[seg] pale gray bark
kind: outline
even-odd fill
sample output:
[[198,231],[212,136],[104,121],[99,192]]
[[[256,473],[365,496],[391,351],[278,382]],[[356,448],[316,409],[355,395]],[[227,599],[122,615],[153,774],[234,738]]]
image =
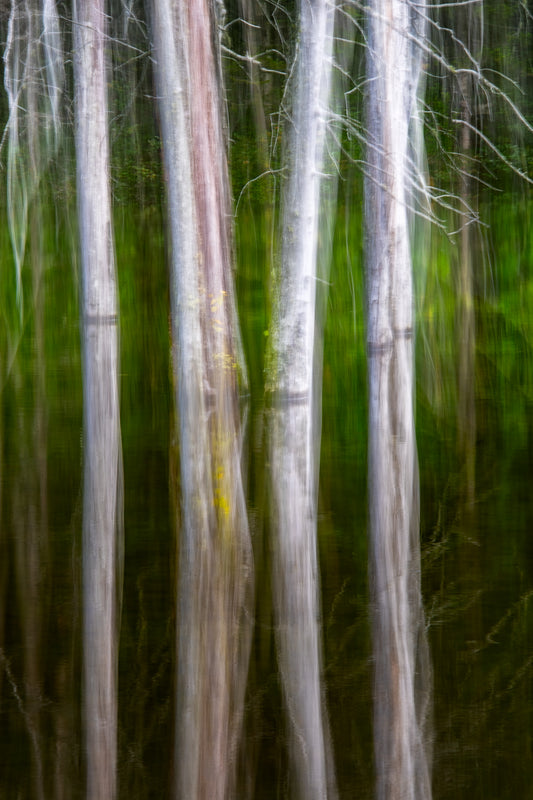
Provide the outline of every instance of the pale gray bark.
[[327,278],[327,247],[319,264],[319,233],[327,239],[327,196],[335,188],[335,178],[324,174],[335,166],[326,160],[326,145],[332,64],[334,4],[304,0],[299,3],[300,25],[293,74],[292,100],[286,129],[287,149],[285,160],[287,176],[282,195],[280,273],[273,313],[273,349],[269,380],[273,396],[270,427],[270,463],[273,509],[274,602],[279,663],[286,709],[295,797],[311,800],[337,796],[322,679],[322,647],[317,556],[317,520],[318,466],[320,444],[322,327],[317,317],[317,283]]
[[253,568],[240,460],[239,377],[243,370],[236,316],[232,270],[229,190],[225,146],[221,122],[221,92],[217,35],[213,26],[214,10],[206,0],[158,0],[152,6],[152,24],[161,127],[167,179],[171,257],[170,271],[175,402],[178,416],[181,475],[181,526],[179,532],[179,562],[175,794],[178,798],[216,800],[232,796],[251,638]]
[[407,0],[378,0],[367,13],[368,67],[366,214],[367,301],[367,333],[369,396],[369,493],[370,565],[373,614],[374,688],[374,740],[378,800],[427,800],[431,795],[430,766],[425,729],[428,698],[428,656],[420,589],[419,492],[413,405],[413,290],[408,211],[408,159],[410,127],[415,110],[420,61],[415,41],[425,35],[419,24],[420,16]]
[[91,800],[116,797],[117,711],[117,669],[122,532],[122,463],[119,406],[118,294],[114,251],[109,173],[109,153],[107,107],[107,76],[105,51],[106,21],[104,0],[77,0],[74,5],[74,60],[77,184],[82,276],[82,295],[81,299],[84,409],[83,592],[83,686],[86,769],[86,796]]

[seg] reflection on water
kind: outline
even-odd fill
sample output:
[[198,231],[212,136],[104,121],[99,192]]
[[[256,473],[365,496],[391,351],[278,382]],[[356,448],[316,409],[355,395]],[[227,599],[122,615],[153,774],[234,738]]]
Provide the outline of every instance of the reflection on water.
[[[451,251],[435,240],[417,338],[417,435],[419,452],[422,543],[422,583],[434,676],[434,797],[443,800],[513,800],[529,796],[531,775],[533,595],[532,498],[533,382],[530,245],[527,234],[530,209],[505,204],[487,214],[492,222],[492,296],[475,296],[476,332],[475,391],[476,409],[475,514],[467,513],[465,491],[466,462],[458,453],[456,374]],[[77,294],[66,244],[56,247],[43,226],[46,268],[42,282],[43,320],[35,308],[24,329],[16,359],[2,386],[2,476],[0,546],[0,796],[8,798],[84,798],[81,629],[82,429],[81,373]],[[130,228],[124,223],[117,250],[121,289],[121,419],[124,459],[125,564],[118,689],[118,797],[170,797],[173,748],[175,545],[169,506],[169,413],[168,314],[164,252],[153,219]],[[366,385],[361,313],[357,314],[358,338],[354,349],[352,301],[342,246],[334,261],[325,352],[323,435],[318,518],[325,680],[340,798],[373,797],[371,652],[366,557]],[[253,378],[247,500],[256,569],[255,627],[245,701],[245,739],[239,763],[239,798],[289,797],[287,743],[272,616],[270,543],[261,522],[268,517],[263,478],[265,460],[260,367]],[[257,283],[242,281],[240,303],[247,322],[245,344],[260,365],[264,336]],[[151,247],[132,260],[133,243],[150,235]],[[355,301],[362,307],[359,262],[354,264]],[[351,251],[357,253],[358,229],[354,224]]]

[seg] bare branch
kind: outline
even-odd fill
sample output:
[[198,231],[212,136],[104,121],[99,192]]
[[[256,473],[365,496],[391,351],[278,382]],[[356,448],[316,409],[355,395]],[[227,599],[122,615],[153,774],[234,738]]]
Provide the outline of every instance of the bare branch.
[[459,125],[464,125],[474,132],[490,148],[507,167],[524,180],[533,185],[533,179],[526,173],[516,167],[501,151],[490,138],[485,135],[480,129],[463,119],[455,118],[453,122]]

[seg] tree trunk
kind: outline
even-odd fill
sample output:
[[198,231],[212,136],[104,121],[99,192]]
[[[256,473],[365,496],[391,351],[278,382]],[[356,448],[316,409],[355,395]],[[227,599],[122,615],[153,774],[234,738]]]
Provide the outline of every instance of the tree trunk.
[[368,13],[368,34],[367,174],[365,188],[367,285],[367,335],[369,398],[369,503],[371,591],[373,610],[374,690],[374,734],[378,800],[400,799],[425,800],[432,795],[424,729],[428,697],[427,680],[428,660],[420,589],[419,490],[413,407],[413,295],[408,210],[408,173],[410,125],[415,109],[420,60],[415,41],[424,34],[417,11],[407,0],[379,0]]
[[263,99],[263,95],[267,81],[267,76],[261,75],[255,59],[259,50],[257,33],[261,28],[260,22],[264,26],[267,21],[261,14],[260,6],[251,0],[239,0],[240,15],[244,23],[242,27],[247,55],[251,56],[248,66],[248,79],[255,131],[255,143],[257,150],[257,164],[261,173],[268,169],[269,161],[267,125]]
[[179,422],[179,441],[181,472],[181,526],[179,532],[179,572],[177,638],[176,797],[215,800],[232,796],[251,638],[253,567],[240,459],[239,381],[243,367],[233,288],[229,185],[223,132],[218,37],[214,22],[214,8],[205,0],[159,0],[151,9],[162,138],[166,169],[171,247],[171,302],[175,401]]
[[74,67],[78,208],[82,273],[82,295],[81,299],[84,409],[83,592],[83,631],[84,695],[87,781],[87,798],[97,800],[116,797],[117,669],[123,502],[122,497],[122,462],[119,407],[118,297],[115,264],[110,191],[105,49],[106,23],[104,0],[76,0],[74,16]]
[[273,347],[269,387],[273,394],[270,428],[270,466],[273,503],[273,584],[279,664],[286,707],[295,795],[303,800],[317,800],[337,796],[322,679],[322,651],[317,554],[317,505],[321,418],[322,324],[317,318],[317,284],[328,276],[320,272],[329,259],[329,253],[318,263],[319,231],[327,238],[321,202],[327,207],[327,195],[335,184],[334,176],[321,179],[326,170],[326,134],[330,93],[334,11],[324,0],[313,3],[303,0],[299,5],[300,19],[290,117],[286,125],[288,143],[286,157],[287,177],[282,193],[281,262],[273,315]]
[[[474,266],[473,259],[475,226],[468,221],[469,214],[477,211],[477,193],[473,191],[474,156],[471,125],[475,123],[475,92],[474,79],[468,70],[470,64],[466,63],[464,72],[458,70],[457,81],[457,91],[459,103],[458,116],[465,124],[459,127],[458,146],[461,157],[460,161],[459,192],[463,215],[459,247],[459,261],[456,274],[457,308],[456,320],[457,366],[458,449],[465,466],[465,502],[468,520],[474,511],[475,486],[476,437],[475,384],[475,360],[476,338],[474,295]],[[458,9],[456,13],[458,38],[477,61],[481,62],[483,36],[483,3],[479,3],[479,7]],[[464,54],[458,45],[456,59],[459,66],[464,60]]]

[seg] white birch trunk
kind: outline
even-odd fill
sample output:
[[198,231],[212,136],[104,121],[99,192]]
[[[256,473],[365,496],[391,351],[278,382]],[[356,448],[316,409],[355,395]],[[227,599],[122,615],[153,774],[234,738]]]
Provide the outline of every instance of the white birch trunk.
[[330,92],[334,7],[323,0],[300,0],[300,26],[290,118],[287,124],[288,149],[285,160],[288,176],[283,188],[281,234],[282,238],[281,271],[274,311],[273,349],[270,382],[274,393],[270,432],[270,462],[273,503],[274,570],[273,588],[279,663],[288,721],[291,760],[296,796],[302,800],[319,800],[336,796],[335,782],[322,680],[322,652],[317,555],[317,494],[321,407],[321,329],[317,322],[318,243],[321,221],[320,205],[334,180],[332,176],[322,179],[326,168],[326,137]]
[[105,52],[106,20],[103,0],[76,0],[74,16],[74,66],[78,208],[82,271],[82,311],[84,423],[83,586],[83,646],[85,737],[87,780],[86,796],[91,800],[116,797],[118,598],[122,520],[122,464],[119,409],[118,364],[118,304],[111,210]]
[[374,734],[378,800],[426,800],[432,795],[423,726],[427,696],[424,686],[427,652],[420,588],[418,472],[413,409],[413,289],[408,217],[408,157],[410,124],[415,108],[420,62],[412,37],[419,35],[417,12],[407,0],[378,0],[368,12],[368,130],[366,196],[367,320],[369,392],[369,503],[371,588],[373,605],[374,691]]
[[207,0],[159,0],[153,4],[152,19],[161,126],[167,181],[171,251],[171,294],[173,358],[181,469],[181,528],[179,532],[179,573],[177,650],[178,686],[176,716],[176,797],[215,800],[230,797],[234,789],[236,752],[240,733],[251,633],[250,594],[253,586],[251,549],[240,463],[240,432],[238,397],[238,371],[242,367],[232,277],[229,216],[229,186],[223,133],[214,14]]

